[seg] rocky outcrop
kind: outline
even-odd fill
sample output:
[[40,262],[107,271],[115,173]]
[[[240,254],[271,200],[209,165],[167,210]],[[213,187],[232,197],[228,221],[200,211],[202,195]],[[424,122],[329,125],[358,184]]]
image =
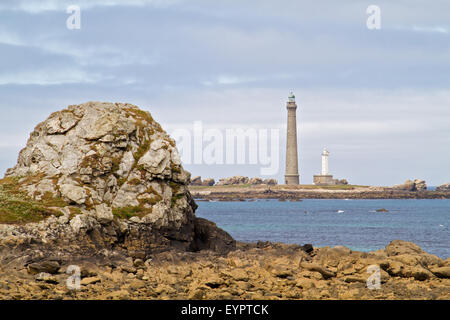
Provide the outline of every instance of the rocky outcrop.
[[427,189],[426,182],[424,180],[416,179],[414,180],[415,190],[418,191],[422,191]]
[[438,191],[449,192],[450,190],[450,183],[445,183],[441,185],[437,187],[436,186],[436,191]]
[[263,180],[263,184],[270,185],[277,185],[278,183],[279,182],[275,179],[271,178],[268,178]]
[[406,180],[403,184],[398,185],[394,185],[393,188],[394,190],[413,191],[422,191],[427,189],[426,183],[424,180],[416,179],[414,181],[410,180]]
[[249,179],[248,177],[240,176],[232,176],[234,177],[223,178],[219,179],[219,180],[216,184],[217,186],[230,185],[248,184],[249,183]]
[[201,176],[197,176],[193,178],[192,177],[190,184],[190,185],[195,186],[212,186],[215,184],[215,180],[212,178],[204,178],[206,179],[202,180]]
[[[222,251],[233,249],[234,243],[231,237],[217,231],[211,226],[207,229],[203,228],[201,235],[195,234],[199,223],[194,213],[196,206],[187,188],[191,175],[184,170],[174,141],[148,113],[131,104],[89,102],[81,105],[73,105],[61,111],[53,113],[48,119],[36,126],[29,139],[25,148],[20,152],[16,166],[8,170],[4,179],[0,181],[0,221],[9,225],[0,225],[0,260],[12,261],[19,251],[25,250],[18,262],[30,266],[56,256],[52,261],[60,263],[78,257],[94,256],[99,259],[108,259],[112,256],[125,256],[146,257],[151,253],[170,249],[189,250],[202,247],[201,242],[209,232],[223,235],[218,241],[226,240],[226,244],[218,245],[210,236],[204,246],[210,248],[221,247]],[[24,207],[16,212],[8,201],[19,201]]]
[[278,180],[269,178],[270,179],[264,179],[257,177],[250,178],[243,176],[232,176],[234,177],[222,178],[216,183],[217,186],[236,185],[250,184],[251,185],[259,185],[263,184],[272,185],[276,185]]
[[202,184],[202,180],[200,176],[195,176],[197,177],[193,177],[190,182],[190,185],[197,186],[201,186]]
[[249,184],[254,185],[264,184],[263,183],[263,179],[258,177],[253,177],[255,178],[250,178],[249,180]]
[[348,185],[348,181],[345,179],[334,179],[335,184],[338,185]]
[[202,186],[213,186],[215,184],[215,180],[212,178],[205,178],[202,182]]
[[414,191],[415,191],[415,186],[414,182],[410,180],[406,180],[403,184],[395,185],[393,187],[394,190]]

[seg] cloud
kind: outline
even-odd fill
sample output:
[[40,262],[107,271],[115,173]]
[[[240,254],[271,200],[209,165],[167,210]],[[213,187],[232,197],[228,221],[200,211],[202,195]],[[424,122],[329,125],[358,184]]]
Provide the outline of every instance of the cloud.
[[25,45],[25,44],[21,38],[16,34],[11,32],[7,32],[4,30],[0,30],[0,44],[16,46],[21,46]]
[[15,46],[19,46],[31,48],[36,48],[46,53],[67,56],[73,58],[79,65],[84,66],[94,65],[96,66],[115,67],[131,65],[155,65],[160,61],[160,57],[155,54],[142,53],[135,48],[114,47],[110,45],[102,44],[84,45],[86,44],[75,44],[62,39],[46,39],[42,37],[28,37],[20,36],[14,32],[6,30],[0,30],[0,44]]
[[98,7],[113,7],[117,6],[138,7],[150,6],[159,7],[166,7],[180,2],[182,0],[129,0],[125,1],[121,0],[76,0],[78,1],[65,0],[2,0],[6,2],[0,4],[0,10],[4,10],[21,11],[32,14],[37,14],[50,11],[62,11],[64,12],[69,5],[78,5],[82,10],[86,10]]
[[10,73],[4,73],[0,74],[0,85],[56,85],[64,84],[87,83],[95,83],[105,79],[106,78],[98,74],[90,73],[83,71],[84,70],[65,68],[67,69],[51,69],[33,70]]
[[47,53],[63,55],[73,57],[79,65],[86,66],[93,65],[97,66],[114,67],[130,65],[153,65],[158,62],[159,58],[155,55],[142,54],[135,49],[121,48],[115,48],[107,45],[85,46],[76,46],[70,43],[62,41],[50,40],[51,41],[36,42],[31,45],[39,48]]
[[425,26],[413,26],[412,29],[413,31],[420,32],[424,32],[439,33],[448,34],[449,32],[448,28],[447,28],[440,26],[431,26],[433,27]]

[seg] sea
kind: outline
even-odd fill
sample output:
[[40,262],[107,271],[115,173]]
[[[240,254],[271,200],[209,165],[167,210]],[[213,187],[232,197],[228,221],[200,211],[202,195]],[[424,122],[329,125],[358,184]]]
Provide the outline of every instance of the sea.
[[[245,242],[268,241],[298,244],[302,245],[308,243],[316,247],[343,245],[357,251],[372,251],[385,248],[391,241],[396,239],[414,242],[427,252],[438,256],[444,259],[450,257],[450,199],[385,199],[381,200],[355,199],[305,199],[301,201],[279,201],[275,199],[259,199],[243,201],[196,201],[199,207],[196,212],[197,216],[213,221],[220,227],[232,235],[236,240]],[[376,212],[380,209],[386,209],[388,212]]]

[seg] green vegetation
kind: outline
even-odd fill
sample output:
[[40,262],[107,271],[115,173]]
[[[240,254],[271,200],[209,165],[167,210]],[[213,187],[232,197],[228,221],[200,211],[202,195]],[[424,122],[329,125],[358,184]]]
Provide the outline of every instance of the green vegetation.
[[130,108],[125,108],[125,111],[136,119],[139,120],[143,120],[149,123],[150,124],[155,121],[154,120],[152,116],[151,116],[149,112],[135,108]]
[[356,188],[367,188],[370,186],[354,185],[327,185],[323,186],[315,185],[300,185],[295,187],[297,188],[295,189],[320,189],[339,190],[352,190]]
[[113,215],[118,218],[121,219],[128,219],[134,216],[141,217],[142,217],[152,212],[152,210],[150,209],[145,208],[141,206],[126,206],[128,207],[117,208],[113,208]]
[[142,205],[148,204],[152,206],[156,204],[157,203],[162,200],[162,197],[159,195],[154,195],[150,198],[146,198],[140,199],[138,200],[140,204],[140,205],[144,206]]
[[183,193],[177,193],[179,194],[174,194],[171,198],[171,207],[174,207],[177,201],[185,196],[185,194]]
[[168,183],[172,190],[171,205],[171,207],[175,206],[175,205],[177,201],[185,196],[185,194],[184,192],[180,192],[181,186],[181,185],[175,182],[171,181]]
[[189,188],[192,189],[199,189],[216,188],[244,188],[251,187],[251,185],[249,184],[239,184],[237,185],[224,185],[216,186],[218,185],[212,186],[194,186],[190,185]]
[[122,160],[121,157],[114,157],[116,158],[112,158],[112,166],[111,171],[114,172],[118,171],[120,168],[120,164]]
[[177,165],[172,164],[171,169],[172,173],[180,174],[181,172],[181,167]]
[[127,181],[127,177],[120,177],[122,178],[118,178],[117,181],[118,186],[120,187]]
[[137,178],[134,178],[128,181],[129,186],[130,185],[139,185],[141,182],[142,181]]
[[149,140],[144,140],[139,146],[137,150],[133,155],[134,158],[136,162],[137,163],[140,159],[150,148],[151,141]]
[[[0,180],[0,223],[13,224],[19,224],[40,221],[52,215],[59,216],[63,214],[57,210],[48,208],[51,207],[62,207],[68,204],[61,199],[62,198],[52,197],[51,193],[45,193],[42,197],[42,201],[36,201],[27,196],[23,191],[19,190],[19,178],[12,178],[8,177]],[[27,180],[35,178],[33,177],[27,177]]]

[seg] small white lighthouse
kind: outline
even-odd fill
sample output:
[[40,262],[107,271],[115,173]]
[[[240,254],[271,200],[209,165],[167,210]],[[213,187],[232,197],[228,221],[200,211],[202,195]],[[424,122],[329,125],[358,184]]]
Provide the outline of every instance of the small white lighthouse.
[[322,152],[322,171],[321,175],[328,175],[328,157],[330,153],[329,152],[325,147]]
[[321,155],[322,155],[322,171],[320,175],[314,175],[313,177],[313,181],[315,185],[332,185],[336,183],[337,182],[333,179],[333,175],[329,174],[328,161],[328,157],[330,153],[326,148],[324,148]]

